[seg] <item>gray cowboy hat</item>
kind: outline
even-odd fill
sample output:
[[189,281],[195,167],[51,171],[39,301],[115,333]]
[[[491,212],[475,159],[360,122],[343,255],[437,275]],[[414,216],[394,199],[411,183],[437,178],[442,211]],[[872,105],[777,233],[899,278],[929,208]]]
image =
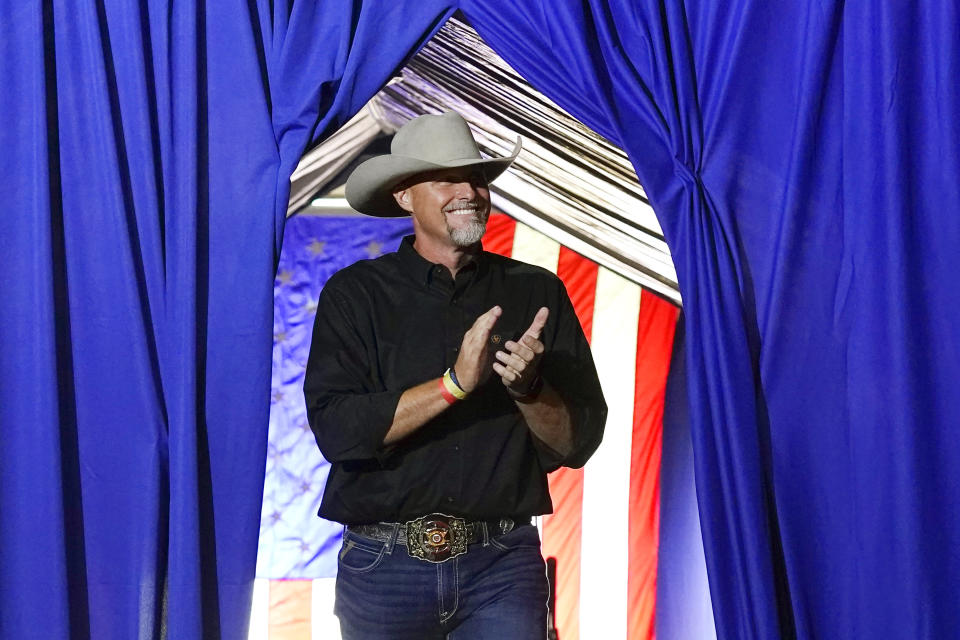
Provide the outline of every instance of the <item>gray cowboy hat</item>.
[[522,147],[519,136],[511,156],[496,158],[482,158],[467,122],[456,112],[447,112],[440,115],[422,115],[408,122],[398,130],[392,141],[390,154],[375,157],[360,164],[348,178],[345,188],[346,198],[351,207],[357,211],[374,216],[391,217],[409,215],[396,203],[391,190],[401,182],[417,174],[441,169],[474,166],[481,166],[488,182],[494,180],[515,160]]

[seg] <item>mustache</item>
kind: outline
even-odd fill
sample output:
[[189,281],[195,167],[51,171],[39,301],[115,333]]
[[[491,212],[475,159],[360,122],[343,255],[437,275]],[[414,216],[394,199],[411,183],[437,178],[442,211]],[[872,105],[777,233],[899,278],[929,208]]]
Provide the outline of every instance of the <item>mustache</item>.
[[469,201],[459,202],[452,204],[446,206],[442,209],[444,213],[449,213],[466,209],[474,209],[479,213],[484,211],[487,207],[487,203],[484,199],[474,199]]

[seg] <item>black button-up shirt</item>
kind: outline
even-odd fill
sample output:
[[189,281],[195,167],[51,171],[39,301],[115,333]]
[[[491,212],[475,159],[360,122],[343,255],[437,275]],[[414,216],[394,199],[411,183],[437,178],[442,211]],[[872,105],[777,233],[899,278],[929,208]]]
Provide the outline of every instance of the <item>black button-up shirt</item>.
[[[545,473],[560,466],[581,467],[600,443],[607,411],[588,345],[561,280],[546,270],[486,252],[458,271],[454,280],[445,266],[432,264],[414,250],[411,237],[405,238],[397,252],[357,263],[331,276],[320,295],[304,386],[309,421],[320,449],[331,467],[319,513],[322,517],[348,524],[409,520],[435,511],[473,519],[539,515],[553,511]],[[519,339],[541,306],[549,307],[550,315],[541,337],[546,350],[540,364],[540,373],[559,393],[572,412],[575,450],[564,460],[535,438],[495,372],[466,399],[453,405],[406,438],[387,447],[382,442],[391,425],[400,396],[407,389],[440,376],[455,363],[462,339],[477,317],[498,304],[504,310],[491,335],[492,344]]]

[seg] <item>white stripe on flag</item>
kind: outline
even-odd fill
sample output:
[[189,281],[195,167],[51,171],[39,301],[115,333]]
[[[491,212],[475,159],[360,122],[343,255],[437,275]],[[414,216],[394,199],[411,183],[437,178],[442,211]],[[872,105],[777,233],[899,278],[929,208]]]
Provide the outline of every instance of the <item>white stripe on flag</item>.
[[582,516],[580,610],[580,637],[585,638],[625,639],[627,635],[628,546],[630,470],[635,386],[635,360],[641,288],[602,266],[598,271],[593,327],[592,352],[608,407],[608,415],[603,441],[585,467]]
[[269,632],[269,614],[270,602],[269,598],[270,584],[269,579],[263,578],[257,578],[254,583],[251,612],[248,636],[248,640],[268,640]]
[[315,579],[312,582],[311,603],[311,640],[340,640],[341,636],[338,620],[333,612],[334,607],[335,587],[336,577]]
[[518,222],[515,228],[512,252],[512,259],[535,265],[556,273],[559,259],[560,244],[526,225]]

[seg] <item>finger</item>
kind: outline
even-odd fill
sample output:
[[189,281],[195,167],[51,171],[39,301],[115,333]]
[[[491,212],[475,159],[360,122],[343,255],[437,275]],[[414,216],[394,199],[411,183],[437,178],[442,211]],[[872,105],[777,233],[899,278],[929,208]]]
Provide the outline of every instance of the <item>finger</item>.
[[485,348],[487,340],[494,326],[502,313],[502,309],[498,306],[495,306],[477,318],[472,326],[467,333],[467,339],[473,343]]
[[549,314],[549,309],[546,307],[541,307],[535,316],[530,326],[525,333],[524,336],[530,336],[536,339],[539,339],[541,332],[547,321]]
[[508,354],[502,351],[497,351],[495,356],[499,361],[515,370],[520,375],[526,368],[528,364],[526,361],[516,356]]
[[528,348],[535,354],[541,354],[544,350],[544,346],[542,342],[531,336],[526,335],[521,338],[521,343]]
[[508,385],[517,381],[520,376],[512,369],[498,362],[493,362],[493,369],[497,374],[501,376],[503,382]]
[[507,341],[504,346],[507,350],[517,356],[529,363],[534,359],[536,352],[533,348],[524,344],[511,341]]
[[474,328],[478,328],[484,326],[489,326],[491,329],[502,313],[502,308],[498,305],[496,305],[476,319],[473,325]]

